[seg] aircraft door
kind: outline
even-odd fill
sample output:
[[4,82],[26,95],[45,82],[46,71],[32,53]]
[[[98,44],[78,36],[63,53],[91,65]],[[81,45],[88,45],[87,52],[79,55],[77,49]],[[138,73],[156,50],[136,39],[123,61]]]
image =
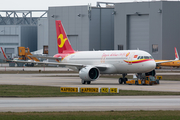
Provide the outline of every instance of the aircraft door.
[[128,57],[128,65],[132,65],[133,57],[135,53],[136,52],[131,52],[129,56]]

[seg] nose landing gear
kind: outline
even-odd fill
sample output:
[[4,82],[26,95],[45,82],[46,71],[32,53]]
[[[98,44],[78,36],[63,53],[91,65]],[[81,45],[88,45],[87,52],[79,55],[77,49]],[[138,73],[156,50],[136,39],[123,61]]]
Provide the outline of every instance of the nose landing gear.
[[123,76],[123,78],[119,78],[119,84],[124,84],[122,83],[126,84],[126,80],[127,82],[128,80],[125,76],[128,74],[122,74]]

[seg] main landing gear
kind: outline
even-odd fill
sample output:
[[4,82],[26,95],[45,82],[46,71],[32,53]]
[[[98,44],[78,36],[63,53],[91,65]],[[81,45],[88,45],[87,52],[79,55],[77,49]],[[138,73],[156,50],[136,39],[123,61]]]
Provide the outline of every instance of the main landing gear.
[[91,81],[87,81],[81,80],[82,85],[83,84],[87,84],[85,83],[90,84],[91,84]]
[[128,80],[125,76],[128,74],[122,74],[123,76],[123,78],[119,78],[119,84],[124,84],[122,83],[126,84],[126,80],[127,82]]

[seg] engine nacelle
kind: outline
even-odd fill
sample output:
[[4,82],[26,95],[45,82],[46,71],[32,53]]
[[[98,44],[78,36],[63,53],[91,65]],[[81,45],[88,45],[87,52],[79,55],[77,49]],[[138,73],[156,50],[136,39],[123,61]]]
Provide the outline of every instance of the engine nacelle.
[[88,67],[82,68],[79,72],[79,76],[82,80],[87,81],[93,81],[99,78],[99,74],[100,74],[99,70],[95,67],[91,66],[86,66]]

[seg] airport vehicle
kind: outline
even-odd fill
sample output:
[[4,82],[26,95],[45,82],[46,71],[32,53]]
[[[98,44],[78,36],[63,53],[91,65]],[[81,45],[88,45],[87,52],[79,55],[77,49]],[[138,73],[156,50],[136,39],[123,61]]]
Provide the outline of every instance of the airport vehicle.
[[133,85],[131,84],[140,85],[150,85],[159,84],[159,80],[162,79],[162,76],[158,76],[156,77],[151,75],[149,76],[145,76],[144,79],[140,79],[134,80],[135,79],[124,82],[124,84],[126,84]]
[[29,48],[22,47],[18,47],[18,52],[19,60],[28,60],[29,59],[30,60],[40,62],[38,61],[40,60],[35,57],[31,57],[28,55],[32,55],[30,52]]
[[[79,76],[81,79],[81,83],[84,84],[90,84],[92,80],[93,81],[97,80],[99,78],[100,74],[122,74],[123,78],[119,78],[119,83],[121,83],[121,81],[127,81],[126,75],[129,73],[137,73],[138,78],[142,79],[141,78],[145,73],[151,75],[155,76],[155,71],[156,63],[151,55],[147,52],[140,50],[121,50],[101,51],[74,51],[70,44],[62,24],[60,20],[56,21],[57,42],[58,50],[58,54],[55,54],[53,57],[57,62],[34,62],[36,63],[51,64],[56,65],[65,66],[76,71],[79,71]],[[165,62],[170,62],[168,61],[162,61]],[[162,62],[157,62],[160,63]]]
[[[19,61],[25,61],[32,62],[30,63],[25,63],[26,66],[34,66],[34,63],[32,63],[34,61],[39,62],[39,61],[40,60],[35,57],[31,57],[27,55],[32,55],[29,50],[29,48],[22,47],[18,47],[18,54],[19,58],[13,58],[15,59],[9,58],[8,59],[3,49],[2,50],[2,46],[1,49],[5,59],[6,59],[7,62],[24,63]],[[17,62],[18,61],[20,62]]]

